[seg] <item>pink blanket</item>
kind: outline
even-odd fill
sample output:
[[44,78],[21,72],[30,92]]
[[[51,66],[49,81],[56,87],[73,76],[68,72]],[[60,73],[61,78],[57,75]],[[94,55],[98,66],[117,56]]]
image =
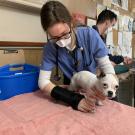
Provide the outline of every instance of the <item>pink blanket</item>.
[[91,113],[83,113],[78,111],[74,111],[71,107],[67,106],[54,102],[50,99],[42,96],[41,92],[37,92],[33,93],[20,95],[4,101],[0,101],[0,135],[135,135],[135,109],[131,107],[112,101],[106,100],[104,106],[97,108],[97,112],[93,114]]

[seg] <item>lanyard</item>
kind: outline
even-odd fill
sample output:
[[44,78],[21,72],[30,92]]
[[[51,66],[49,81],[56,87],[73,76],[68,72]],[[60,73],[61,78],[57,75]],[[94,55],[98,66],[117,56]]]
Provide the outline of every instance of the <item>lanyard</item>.
[[[88,65],[88,60],[86,56],[87,55],[88,55],[85,47],[83,48],[84,47],[79,47],[79,45],[78,40],[76,35],[75,33],[76,43],[76,48],[72,51],[68,51],[70,55],[71,55],[74,60],[74,68],[76,72],[78,72],[78,68],[81,62],[78,58],[78,51],[81,51],[82,59],[83,64],[84,62],[83,68],[84,70],[86,66],[87,67],[89,64]],[[55,77],[56,79],[54,80],[59,80],[60,77],[59,72],[58,66],[59,60],[58,59],[59,51],[58,53],[59,48],[57,44],[56,47],[56,73]]]
[[[89,64],[90,63],[89,61],[90,61],[88,58],[88,57],[85,57],[88,56],[88,53],[86,49],[85,44],[83,48],[82,46],[79,46],[78,40],[76,34],[75,34],[75,37],[76,37],[76,45],[78,50],[79,49],[79,51],[81,51],[81,55],[82,55],[82,61],[83,61],[84,65],[83,65],[83,69],[91,64]],[[76,53],[76,61],[80,62],[78,60],[77,53]],[[78,63],[77,65],[80,64]],[[77,51],[76,51],[77,52]]]

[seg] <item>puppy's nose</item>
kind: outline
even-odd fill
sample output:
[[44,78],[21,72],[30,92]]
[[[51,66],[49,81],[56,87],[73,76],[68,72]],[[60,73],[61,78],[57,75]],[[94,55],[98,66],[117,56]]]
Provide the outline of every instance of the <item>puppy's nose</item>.
[[108,91],[108,97],[112,97],[113,93],[112,91]]

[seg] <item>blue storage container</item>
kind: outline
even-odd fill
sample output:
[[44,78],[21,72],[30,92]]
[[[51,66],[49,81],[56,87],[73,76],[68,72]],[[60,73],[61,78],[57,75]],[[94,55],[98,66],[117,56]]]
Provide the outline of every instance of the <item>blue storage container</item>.
[[38,86],[39,67],[28,64],[17,64],[15,65],[6,65],[2,67],[0,67],[0,100],[2,100],[7,99],[11,97],[19,94],[31,92],[35,91],[39,89]]

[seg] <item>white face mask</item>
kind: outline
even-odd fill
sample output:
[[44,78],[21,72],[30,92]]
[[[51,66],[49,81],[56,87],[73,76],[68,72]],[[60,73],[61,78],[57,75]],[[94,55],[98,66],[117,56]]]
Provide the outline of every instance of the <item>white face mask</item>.
[[62,39],[56,42],[56,44],[60,47],[66,47],[71,45],[71,37],[67,39]]

